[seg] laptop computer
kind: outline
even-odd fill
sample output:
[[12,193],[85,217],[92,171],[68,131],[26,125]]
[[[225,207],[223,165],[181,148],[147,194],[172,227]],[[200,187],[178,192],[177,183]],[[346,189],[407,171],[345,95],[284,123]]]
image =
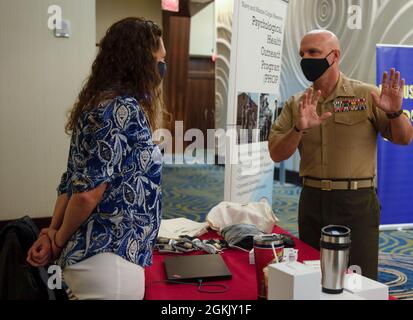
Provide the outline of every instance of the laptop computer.
[[205,281],[220,280],[232,278],[232,275],[225,263],[220,254],[208,254],[204,255],[197,255],[174,257],[169,257],[165,258],[164,263],[167,279],[171,281],[196,282],[200,280]]

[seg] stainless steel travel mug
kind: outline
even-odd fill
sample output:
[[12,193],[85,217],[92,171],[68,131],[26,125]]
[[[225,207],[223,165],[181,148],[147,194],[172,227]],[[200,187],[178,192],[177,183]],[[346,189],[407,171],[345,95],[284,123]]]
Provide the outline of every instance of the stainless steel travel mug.
[[351,243],[351,230],[344,226],[330,225],[322,229],[321,240],[320,239],[321,257],[322,283],[322,291],[329,294],[339,294],[343,292],[345,275],[348,268],[350,247]]

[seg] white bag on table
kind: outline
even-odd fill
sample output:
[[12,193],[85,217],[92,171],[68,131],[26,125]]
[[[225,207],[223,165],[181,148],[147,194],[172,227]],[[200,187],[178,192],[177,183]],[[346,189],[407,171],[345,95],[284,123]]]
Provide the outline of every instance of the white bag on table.
[[251,224],[256,226],[260,230],[265,233],[270,234],[272,233],[273,228],[279,220],[275,215],[271,207],[266,201],[253,203],[243,204],[228,202],[222,202],[210,210],[206,218],[206,221],[213,230],[220,232],[223,228],[236,224]]

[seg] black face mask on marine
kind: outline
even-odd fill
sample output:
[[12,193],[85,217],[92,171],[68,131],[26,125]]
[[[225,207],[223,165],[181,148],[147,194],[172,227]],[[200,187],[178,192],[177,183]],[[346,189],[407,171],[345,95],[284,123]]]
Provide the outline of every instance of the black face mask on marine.
[[305,58],[301,60],[301,67],[304,74],[308,81],[313,82],[319,79],[334,63],[334,62],[330,65],[327,59],[334,51],[333,49],[325,58],[317,59],[319,58]]

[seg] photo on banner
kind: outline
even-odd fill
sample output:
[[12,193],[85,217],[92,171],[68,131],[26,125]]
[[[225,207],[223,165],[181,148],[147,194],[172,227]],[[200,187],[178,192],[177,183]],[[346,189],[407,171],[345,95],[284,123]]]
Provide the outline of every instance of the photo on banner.
[[278,108],[279,99],[275,95],[267,94],[261,94],[260,97],[259,123],[259,131],[260,137],[259,142],[268,142],[270,133],[271,127],[277,118],[279,107]]
[[258,128],[258,119],[259,111],[258,94],[252,93],[247,93],[243,92],[243,93],[238,94],[237,113],[237,128],[238,144],[254,143],[258,142],[258,138],[255,133]]

